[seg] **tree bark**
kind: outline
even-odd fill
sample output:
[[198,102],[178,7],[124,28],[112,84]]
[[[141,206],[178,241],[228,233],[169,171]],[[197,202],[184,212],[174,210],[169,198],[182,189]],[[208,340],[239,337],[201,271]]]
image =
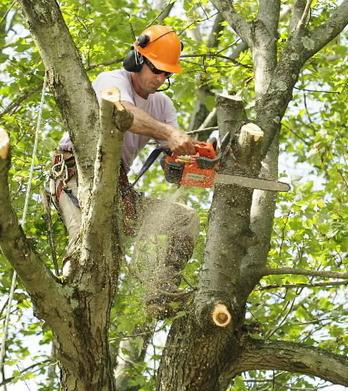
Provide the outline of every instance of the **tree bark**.
[[[213,309],[214,305],[220,302],[226,305],[232,315],[233,328],[238,324],[237,318],[241,308],[236,300],[238,287],[240,283],[238,270],[245,251],[243,240],[250,236],[248,213],[251,204],[252,190],[237,186],[216,186],[209,216],[209,226],[205,251],[205,260],[200,277],[198,292],[195,299],[197,318],[206,321]],[[221,135],[230,131],[232,139],[236,137],[242,125],[246,120],[243,103],[237,98],[220,96],[217,100],[218,122]],[[239,159],[243,154],[238,150],[233,150],[229,155],[221,171],[222,174],[230,174],[240,170]]]
[[231,327],[224,328],[213,326],[210,320],[203,325],[196,322],[195,317],[191,315],[175,321],[171,328],[163,354],[159,371],[157,391],[221,391],[222,387],[220,375],[224,370],[226,364],[226,360],[237,358],[239,349],[236,339],[231,331]]

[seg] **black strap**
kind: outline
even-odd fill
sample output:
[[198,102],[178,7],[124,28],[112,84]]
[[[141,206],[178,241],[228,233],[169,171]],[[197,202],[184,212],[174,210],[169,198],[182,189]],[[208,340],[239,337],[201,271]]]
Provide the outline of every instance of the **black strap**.
[[166,147],[156,147],[150,154],[147,158],[142,167],[138,175],[135,180],[131,185],[130,183],[129,189],[135,186],[135,185],[140,179],[144,174],[152,165],[156,160],[161,153],[163,152],[167,154],[171,153],[170,149]]
[[170,78],[167,78],[168,85],[165,88],[156,90],[156,92],[160,92],[168,90],[171,86]]
[[78,198],[74,195],[71,189],[67,189],[63,188],[62,191],[64,191],[68,196],[71,200],[74,205],[78,208],[80,209],[80,206]]

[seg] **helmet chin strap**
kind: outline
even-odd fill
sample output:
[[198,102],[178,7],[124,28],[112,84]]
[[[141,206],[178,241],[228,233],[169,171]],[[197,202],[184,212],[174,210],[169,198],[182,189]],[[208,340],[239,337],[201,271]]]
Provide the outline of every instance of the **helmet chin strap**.
[[169,89],[171,85],[170,81],[170,77],[168,77],[167,80],[168,84],[167,87],[161,89],[157,89],[156,92],[160,92],[165,91]]

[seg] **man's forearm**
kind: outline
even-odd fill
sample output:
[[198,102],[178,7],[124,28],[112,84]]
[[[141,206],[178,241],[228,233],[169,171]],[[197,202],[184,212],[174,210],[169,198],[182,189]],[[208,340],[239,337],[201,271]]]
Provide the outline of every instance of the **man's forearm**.
[[123,106],[130,112],[134,115],[134,120],[132,125],[129,130],[134,133],[139,134],[146,136],[151,137],[157,140],[163,140],[168,141],[171,135],[171,132],[176,130],[173,126],[161,122],[157,120],[147,113],[141,109],[126,101],[122,101]]
[[195,154],[195,148],[192,140],[185,132],[170,125],[157,120],[141,109],[126,101],[120,101],[126,109],[134,115],[134,121],[129,131],[138,134],[153,138],[157,140],[166,141],[169,148],[178,155]]

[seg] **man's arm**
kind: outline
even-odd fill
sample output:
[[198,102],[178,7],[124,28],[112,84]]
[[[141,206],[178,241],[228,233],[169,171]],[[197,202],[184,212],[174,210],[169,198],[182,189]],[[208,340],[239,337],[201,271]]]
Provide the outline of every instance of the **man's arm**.
[[195,150],[192,139],[185,133],[181,130],[169,124],[164,123],[157,120],[141,109],[127,101],[120,101],[126,109],[134,115],[134,122],[129,130],[134,133],[154,138],[154,139],[166,141],[168,146],[175,154],[182,155],[191,155],[195,153]]

